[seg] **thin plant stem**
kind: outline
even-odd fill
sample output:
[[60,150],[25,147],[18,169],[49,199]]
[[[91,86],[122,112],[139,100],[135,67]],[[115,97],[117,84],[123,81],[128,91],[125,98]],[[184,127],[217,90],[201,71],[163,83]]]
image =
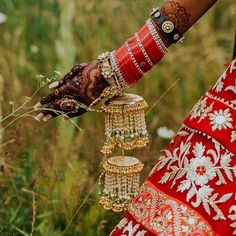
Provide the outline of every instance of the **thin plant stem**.
[[168,87],[164,93],[160,96],[158,100],[156,100],[148,110],[145,115],[146,117],[150,112],[163,98],[163,97],[167,96],[166,95],[169,91],[171,89],[180,81],[180,78],[177,79],[177,80],[172,83],[170,87]]
[[16,186],[10,174],[7,174],[10,180],[14,190],[15,190],[16,195],[19,203],[20,205],[21,201],[20,196]]
[[61,236],[63,236],[69,227],[76,216],[80,210],[86,202],[88,198],[92,193],[96,187],[99,181],[99,177],[98,179],[94,185],[84,199],[77,209],[74,214],[69,221],[69,222],[66,227],[64,231],[62,232]]
[[[14,119],[1,129],[0,132],[1,133],[7,128],[21,118],[26,117],[24,116],[29,116],[34,118],[35,117],[30,114],[33,113],[37,111],[48,110],[48,111],[52,111],[58,114],[65,116],[68,114],[58,110],[46,108],[41,108],[43,109],[34,109],[24,113],[20,115]],[[68,120],[73,123],[81,132],[83,130],[71,119]]]
[[34,236],[33,235],[35,229],[34,225],[35,227],[36,217],[36,204],[35,195],[33,191],[32,194],[32,209],[33,211],[32,216],[31,229],[30,236]]
[[24,107],[37,93],[40,89],[39,87],[31,96],[31,97],[28,98],[24,103],[11,113],[5,117],[1,120],[1,124],[3,122],[18,111]]
[[48,201],[50,201],[48,198],[43,195],[28,189],[24,188],[22,188],[21,191],[32,194],[33,192],[34,194],[34,195]]

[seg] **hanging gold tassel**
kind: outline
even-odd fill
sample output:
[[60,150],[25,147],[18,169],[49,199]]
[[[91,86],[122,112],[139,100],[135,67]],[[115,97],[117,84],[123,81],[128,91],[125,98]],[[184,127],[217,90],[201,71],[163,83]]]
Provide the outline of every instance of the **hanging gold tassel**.
[[115,212],[120,212],[126,210],[131,200],[138,194],[140,182],[140,173],[142,170],[144,165],[137,159],[133,157],[125,156],[115,156],[117,157],[112,157],[107,160],[103,165],[105,172],[104,189],[101,197],[100,202],[106,210],[112,210]]
[[112,210],[115,212],[120,212],[126,210],[132,199],[138,194],[140,183],[140,174],[144,165],[136,158],[124,155],[124,150],[131,150],[137,148],[145,147],[148,142],[148,134],[146,129],[145,116],[145,109],[147,105],[143,98],[134,94],[126,93],[112,98],[106,105],[104,109],[105,115],[105,142],[101,151],[106,156],[112,153],[116,146],[120,147],[122,151],[122,155],[108,158],[103,164],[104,174],[103,189],[101,195],[100,202],[106,210]]
[[148,134],[146,129],[145,116],[145,109],[147,105],[143,98],[137,95],[125,93],[125,94],[116,97],[110,101],[104,109],[105,115],[105,142],[102,148],[101,152],[106,155],[110,155],[116,146],[117,146],[125,150],[131,150],[137,148],[145,147],[148,142]]

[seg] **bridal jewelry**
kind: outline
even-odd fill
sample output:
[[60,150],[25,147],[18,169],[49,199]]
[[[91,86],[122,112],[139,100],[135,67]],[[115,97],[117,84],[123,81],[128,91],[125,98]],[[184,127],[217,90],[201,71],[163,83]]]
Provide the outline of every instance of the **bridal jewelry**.
[[108,159],[103,165],[105,173],[104,187],[102,195],[100,199],[100,202],[106,210],[112,210],[115,212],[120,212],[126,210],[131,200],[138,194],[140,182],[140,173],[142,170],[144,165],[137,159],[133,157],[125,156],[116,156]]
[[103,109],[105,113],[105,142],[101,151],[106,157],[112,153],[116,146],[122,149],[122,155],[108,158],[103,164],[103,173],[100,177],[104,174],[104,182],[99,184],[103,187],[100,202],[106,210],[111,210],[115,212],[120,212],[126,210],[133,198],[138,194],[140,183],[140,174],[144,166],[137,158],[124,155],[124,150],[131,150],[137,148],[145,147],[148,142],[148,134],[146,129],[145,116],[145,109],[147,105],[143,98],[134,94],[125,93],[114,97],[108,101]]
[[125,150],[131,150],[137,148],[145,147],[148,142],[148,134],[146,129],[145,116],[145,109],[147,105],[143,98],[137,95],[125,93],[125,94],[115,97],[109,101],[107,105],[104,109],[105,115],[105,142],[101,150],[103,154],[107,155],[111,154],[115,147],[117,146]]

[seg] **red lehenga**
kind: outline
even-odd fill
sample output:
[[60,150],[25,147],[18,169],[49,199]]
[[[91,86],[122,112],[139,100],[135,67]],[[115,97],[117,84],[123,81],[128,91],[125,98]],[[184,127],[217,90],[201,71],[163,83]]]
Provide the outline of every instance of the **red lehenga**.
[[151,235],[166,236],[178,235],[195,236],[209,235],[212,236],[220,235],[227,236],[236,235],[236,60],[234,60],[219,79],[215,86],[211,89],[198,101],[178,132],[176,136],[164,152],[148,178],[141,188],[139,194],[132,202],[129,208],[128,212],[115,228],[110,235],[135,236]]

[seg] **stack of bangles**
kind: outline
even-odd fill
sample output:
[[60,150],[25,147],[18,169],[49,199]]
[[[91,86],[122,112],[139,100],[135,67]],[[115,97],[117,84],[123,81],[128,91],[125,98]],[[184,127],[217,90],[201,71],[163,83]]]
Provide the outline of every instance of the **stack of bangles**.
[[171,43],[178,43],[183,39],[183,35],[176,29],[174,25],[164,14],[159,8],[153,10],[150,18],[146,21],[145,25],[122,45],[118,50],[101,54],[98,59],[101,63],[101,69],[103,77],[105,78],[112,88],[116,88],[121,91],[124,89],[133,85],[143,76],[145,72],[149,71],[153,66],[159,62],[168,51],[168,50],[161,38],[159,34],[161,33],[162,36]]

